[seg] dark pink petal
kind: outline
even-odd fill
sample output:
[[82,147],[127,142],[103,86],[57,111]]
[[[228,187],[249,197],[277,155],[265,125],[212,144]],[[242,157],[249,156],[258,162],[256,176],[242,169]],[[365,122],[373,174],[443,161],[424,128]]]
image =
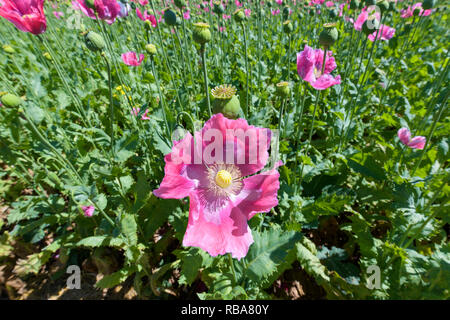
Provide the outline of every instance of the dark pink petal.
[[406,128],[400,128],[397,133],[398,137],[403,144],[408,145],[409,141],[410,143],[410,138],[411,136],[410,131]]
[[417,136],[413,138],[412,138],[408,144],[407,145],[412,148],[417,149],[423,149],[426,143],[426,138],[422,136]]

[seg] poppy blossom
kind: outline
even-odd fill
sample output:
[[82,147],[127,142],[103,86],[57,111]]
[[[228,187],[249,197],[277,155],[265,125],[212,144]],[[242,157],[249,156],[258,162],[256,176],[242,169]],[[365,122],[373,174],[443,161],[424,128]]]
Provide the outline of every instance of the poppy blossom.
[[144,54],[140,54],[138,59],[136,52],[131,51],[121,55],[123,61],[126,65],[133,66],[140,66],[145,57]]
[[37,35],[46,31],[46,19],[43,8],[44,0],[0,0],[0,15],[15,25],[19,30]]
[[97,19],[97,15],[100,20],[105,20],[108,24],[112,24],[119,15],[121,11],[121,7],[119,3],[115,0],[94,0],[94,4],[95,10],[87,6],[85,0],[75,0],[71,3],[75,9],[80,9],[84,14],[92,19]]
[[411,139],[411,132],[406,128],[402,128],[398,130],[397,134],[401,142],[405,145],[411,148],[416,149],[423,149],[426,143],[426,138],[422,136],[415,136],[415,137]]

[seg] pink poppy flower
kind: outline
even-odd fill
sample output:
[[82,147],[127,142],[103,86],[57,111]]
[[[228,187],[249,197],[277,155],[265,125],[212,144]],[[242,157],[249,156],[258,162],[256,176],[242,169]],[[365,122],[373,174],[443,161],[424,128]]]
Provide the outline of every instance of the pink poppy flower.
[[139,3],[143,6],[147,5],[149,2],[148,0],[139,0]]
[[94,206],[90,205],[92,206],[82,206],[82,210],[83,210],[85,216],[88,217],[92,217],[93,214],[95,210]]
[[283,4],[283,0],[276,0],[276,2],[278,5],[282,5]]
[[328,1],[325,3],[326,7],[330,7],[334,6],[334,5],[333,1]]
[[[150,120],[150,117],[148,115],[149,110],[147,109],[141,117],[142,120]],[[132,108],[132,115],[133,113],[136,117],[140,111],[140,108]]]
[[237,0],[235,0],[235,4],[238,8],[241,7],[242,7],[242,3],[241,3]]
[[63,15],[64,17],[64,13],[62,12],[53,11],[53,13],[57,19],[60,19]]
[[415,137],[411,139],[411,135],[410,131],[406,128],[402,128],[398,130],[397,134],[401,142],[405,145],[411,148],[418,149],[423,149],[426,143],[426,138],[422,136],[415,136]]
[[222,16],[224,20],[226,20],[231,19],[231,15],[222,14],[224,15]]
[[190,15],[190,10],[185,10],[187,11],[183,12],[183,17],[185,20],[189,20],[191,18]]
[[157,25],[157,21],[155,16],[147,13],[147,10],[145,10],[143,14],[138,7],[137,9],[136,7],[136,13],[140,20],[141,19],[143,21],[150,21],[152,25],[152,27],[156,27]]
[[251,15],[251,9],[244,9],[244,12],[247,17]]
[[36,35],[45,32],[46,28],[46,19],[43,8],[44,0],[0,0],[0,15],[15,25],[20,31],[29,32]]
[[425,10],[422,9],[422,3],[420,2],[417,3],[412,6],[412,7],[410,6],[406,9],[401,10],[401,17],[403,18],[407,18],[412,17],[416,8],[419,8],[420,10],[419,16],[429,16],[432,12],[432,10],[431,9]]
[[330,74],[337,66],[331,51],[327,51],[327,55],[323,75],[322,72],[323,57],[324,53],[322,49],[313,49],[306,44],[303,51],[297,54],[297,70],[300,77],[304,80],[310,83],[312,87],[318,90],[323,90],[342,82],[339,74],[335,78]]
[[84,0],[75,0],[71,3],[75,9],[80,9],[84,14],[92,19],[96,19],[96,13],[101,20],[105,20],[108,24],[112,24],[121,11],[121,8],[119,4],[116,0],[94,0],[95,11],[87,6]]
[[139,57],[139,61],[136,52],[131,51],[121,55],[123,61],[126,65],[133,66],[140,66],[145,57],[144,54],[140,54]]
[[183,139],[174,142],[171,153],[165,156],[165,175],[158,189],[153,191],[154,195],[161,198],[179,199],[189,197],[190,204],[188,224],[182,245],[198,247],[206,251],[212,256],[231,253],[234,258],[240,259],[246,255],[253,240],[247,221],[257,213],[268,212],[274,207],[278,205],[277,194],[279,187],[279,175],[277,168],[281,163],[268,171],[256,174],[265,167],[269,157],[268,150],[272,134],[269,129],[250,126],[245,119],[230,120],[219,114],[215,114],[205,124],[202,130],[195,133],[195,142],[191,134],[187,133]]
[[271,11],[271,12],[273,16],[280,14],[280,10],[278,9],[274,10]]
[[[379,30],[377,39],[385,40],[386,41],[390,39],[394,36],[396,29],[390,27],[385,25],[381,25]],[[377,31],[375,31],[375,32],[369,35],[368,38],[369,40],[373,42],[374,41],[376,36],[377,36]]]

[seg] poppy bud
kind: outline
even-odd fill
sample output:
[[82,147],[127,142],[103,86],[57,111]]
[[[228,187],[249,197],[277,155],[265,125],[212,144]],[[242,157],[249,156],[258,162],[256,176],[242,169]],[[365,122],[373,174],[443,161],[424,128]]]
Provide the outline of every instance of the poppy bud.
[[10,45],[3,45],[3,50],[7,53],[12,54],[16,52]]
[[208,24],[201,22],[197,23],[194,23],[193,36],[194,41],[200,44],[204,44],[210,41],[211,39],[211,33],[209,27],[210,27]]
[[285,98],[289,97],[290,93],[290,89],[289,82],[284,81],[276,84],[276,93],[279,97],[284,98]]
[[105,46],[105,43],[103,37],[99,34],[95,32],[91,31],[85,35],[85,43],[88,49],[94,52],[102,50]]
[[146,51],[152,56],[156,55],[157,53],[157,49],[155,45],[151,44],[147,44],[145,47]]
[[219,15],[223,14],[225,11],[225,10],[221,2],[217,1],[215,2],[214,3],[213,8],[213,12]]
[[185,6],[186,6],[186,1],[184,0],[175,0],[174,3],[177,7],[181,9],[182,8]]
[[331,46],[337,41],[338,37],[338,32],[336,28],[336,24],[334,23],[326,23],[325,25],[324,23],[324,28],[320,34],[319,37],[319,44],[325,48],[327,49]]
[[309,9],[308,12],[308,13],[311,17],[315,15],[315,14],[314,10]]
[[379,21],[375,18],[368,18],[364,23],[362,27],[362,30],[367,36],[371,34],[379,28]]
[[243,10],[244,9],[237,9],[233,14],[233,16],[236,22],[240,23],[244,21],[246,18],[245,14]]
[[211,92],[212,95],[215,99],[212,104],[214,114],[221,113],[226,117],[230,119],[236,119],[239,115],[241,109],[240,102],[238,98],[235,94],[236,92],[236,88],[230,85],[221,85],[212,89]]
[[390,8],[389,2],[386,0],[385,0],[378,2],[377,5],[380,9],[381,13],[383,14],[389,10]]
[[94,10],[95,12],[95,0],[85,0],[85,3],[87,7]]
[[283,31],[288,34],[292,33],[293,29],[292,21],[288,20],[283,23]]
[[19,106],[23,101],[21,98],[13,94],[7,93],[6,94],[2,96],[0,100],[2,104],[6,106],[7,107],[12,107],[14,108]]
[[428,10],[434,7],[435,5],[435,0],[424,0],[422,4],[422,6],[424,10]]
[[164,16],[163,14],[164,20],[168,25],[173,26],[177,24],[177,17],[175,13],[175,12],[170,9],[166,9],[165,11],[164,9]]
[[359,0],[351,0],[350,4],[350,8],[351,10],[355,10],[359,8],[361,3],[360,2]]

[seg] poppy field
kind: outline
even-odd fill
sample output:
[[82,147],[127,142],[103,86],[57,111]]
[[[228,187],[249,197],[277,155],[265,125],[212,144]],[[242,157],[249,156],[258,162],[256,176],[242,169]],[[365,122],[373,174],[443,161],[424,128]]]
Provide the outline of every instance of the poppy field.
[[450,299],[449,81],[448,54],[449,32],[448,9],[444,1],[432,0],[329,0],[199,1],[175,0],[0,0],[0,299],[128,299],[199,300],[432,299]]

